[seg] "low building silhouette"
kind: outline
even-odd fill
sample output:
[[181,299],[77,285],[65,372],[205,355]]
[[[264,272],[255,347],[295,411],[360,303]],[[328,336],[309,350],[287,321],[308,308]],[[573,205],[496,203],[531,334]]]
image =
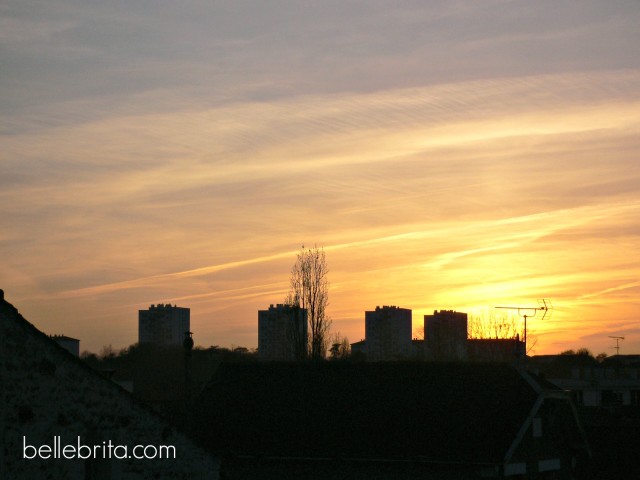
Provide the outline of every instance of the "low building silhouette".
[[51,335],[49,337],[72,354],[78,358],[80,354],[80,340],[63,335]]
[[630,407],[640,408],[640,355],[617,355],[609,357],[599,362],[589,355],[577,354],[561,354],[559,355],[542,355],[534,356],[528,359],[528,367],[533,371],[544,376],[550,382],[565,390],[573,392],[577,404],[587,407],[601,407],[605,408]]
[[524,342],[520,340],[518,335],[514,338],[469,338],[466,343],[467,349],[467,358],[471,361],[484,361],[507,362],[512,362],[525,356],[524,348],[525,350]]
[[351,352],[351,357],[356,358],[366,359],[366,342],[363,338],[360,341],[350,344]]

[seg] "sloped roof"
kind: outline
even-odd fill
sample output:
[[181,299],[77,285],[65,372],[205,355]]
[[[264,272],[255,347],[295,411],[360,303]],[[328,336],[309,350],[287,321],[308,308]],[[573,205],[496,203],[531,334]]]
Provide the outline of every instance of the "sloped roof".
[[316,363],[295,363],[223,364],[202,393],[196,410],[197,436],[216,452],[244,455],[404,459],[456,462],[501,462],[537,397],[536,392],[516,370],[503,364],[439,363],[370,363],[320,362]]
[[[4,437],[0,442],[4,454],[0,456],[0,477],[15,479],[41,478],[45,469],[49,478],[85,478],[85,462],[76,460],[68,461],[45,457],[26,459],[24,453],[24,442],[34,445],[48,445],[57,436],[64,446],[76,439],[84,445],[103,445],[107,442],[128,447],[130,452],[134,445],[172,445],[177,451],[175,458],[147,458],[142,462],[130,456],[116,461],[123,478],[195,478],[215,478],[218,462],[150,408],[88,366],[26,320],[14,306],[4,300],[4,293],[0,288],[0,378],[3,382],[0,398],[0,424],[4,429]],[[103,460],[107,458],[95,453],[94,459]]]

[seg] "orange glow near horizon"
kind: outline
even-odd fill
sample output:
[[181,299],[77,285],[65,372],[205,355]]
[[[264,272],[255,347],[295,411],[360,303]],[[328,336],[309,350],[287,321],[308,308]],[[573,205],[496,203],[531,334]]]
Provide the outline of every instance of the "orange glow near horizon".
[[[487,42],[470,40],[436,50],[427,62],[422,49],[398,48],[394,54],[360,62],[360,55],[320,68],[305,62],[287,74],[279,54],[264,62],[250,50],[235,51],[246,42],[265,55],[255,38],[275,42],[274,51],[280,52],[279,36],[247,32],[245,37],[221,40],[216,56],[232,50],[255,69],[236,71],[234,55],[209,65],[185,52],[162,74],[156,57],[128,76],[110,69],[122,92],[97,73],[90,78],[103,93],[93,98],[94,83],[67,90],[57,68],[47,73],[59,81],[48,102],[19,88],[15,109],[2,116],[3,145],[0,172],[0,288],[25,317],[46,333],[61,333],[82,339],[81,348],[97,352],[105,343],[119,349],[137,342],[137,311],[161,302],[190,308],[195,344],[257,347],[257,310],[282,302],[287,294],[290,268],[301,245],[323,246],[329,267],[330,296],[328,311],[334,330],[354,342],[364,337],[364,312],[382,304],[413,309],[414,331],[422,326],[422,317],[434,310],[451,309],[477,315],[499,305],[535,306],[540,298],[550,299],[555,309],[548,319],[531,318],[528,333],[538,355],[582,348],[613,354],[609,335],[625,336],[622,353],[640,353],[639,299],[640,287],[640,70],[622,62],[577,68],[572,50],[570,66],[546,69],[547,56],[536,71],[528,61],[503,70],[493,63],[497,49],[514,62],[508,34]],[[39,29],[5,35],[8,48],[17,50],[51,32]],[[425,65],[438,67],[442,50],[467,58],[423,81]],[[469,52],[484,53],[482,64],[496,67],[473,75],[465,70]],[[379,66],[393,64],[414,73],[410,82],[395,76]],[[70,41],[63,55],[75,55],[78,70],[91,55],[76,52],[78,43]],[[175,70],[193,83],[156,83]],[[446,15],[478,15],[472,2]],[[75,31],[65,23],[50,27],[61,39]],[[342,73],[344,85],[321,77],[328,71]],[[308,51],[291,53],[291,59],[316,57],[317,48]],[[537,37],[526,45],[547,45],[552,34]],[[138,65],[139,57],[125,57],[120,67]],[[422,19],[436,29],[430,8]],[[155,87],[141,88],[137,82],[151,81]],[[31,77],[31,88],[46,88]],[[27,47],[22,54],[27,60],[34,52]]]

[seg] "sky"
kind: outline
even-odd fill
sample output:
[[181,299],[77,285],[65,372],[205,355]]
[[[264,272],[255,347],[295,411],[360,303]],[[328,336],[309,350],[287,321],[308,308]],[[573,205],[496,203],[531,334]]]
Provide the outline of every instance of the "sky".
[[257,310],[283,302],[288,291],[290,270],[302,245],[324,247],[330,282],[328,313],[335,331],[355,342],[364,337],[364,312],[384,304],[413,309],[414,330],[432,310],[453,309],[488,319],[498,306],[538,306],[538,299],[548,299],[554,307],[543,320],[540,310],[528,322],[530,354],[549,354],[586,347],[595,353],[615,354],[613,336],[624,336],[620,353],[640,353],[640,4],[635,0],[344,1],[257,0],[205,1],[4,0],[0,6],[0,279],[7,300],[41,331],[80,338],[82,350],[99,351],[105,344],[119,349],[137,342],[137,311],[161,302],[191,308],[191,328],[197,345],[257,347]]

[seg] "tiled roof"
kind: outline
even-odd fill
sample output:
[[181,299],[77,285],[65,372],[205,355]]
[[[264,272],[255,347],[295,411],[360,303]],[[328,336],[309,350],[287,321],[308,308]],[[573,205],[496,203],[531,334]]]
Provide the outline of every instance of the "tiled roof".
[[196,413],[199,437],[215,451],[251,455],[281,456],[410,459],[455,462],[501,462],[537,397],[531,385],[514,369],[502,364],[455,363],[369,363],[321,362],[317,363],[297,363],[223,364],[202,393]]

